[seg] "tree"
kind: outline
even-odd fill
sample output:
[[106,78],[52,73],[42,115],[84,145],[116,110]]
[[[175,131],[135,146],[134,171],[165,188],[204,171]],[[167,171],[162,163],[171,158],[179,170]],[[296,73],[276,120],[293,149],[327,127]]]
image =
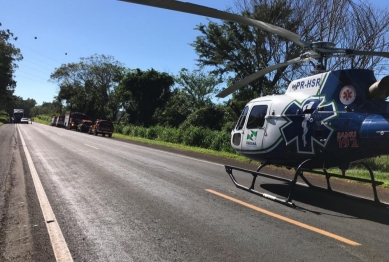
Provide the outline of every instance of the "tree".
[[13,110],[17,108],[18,109],[24,109],[24,115],[27,117],[31,117],[30,110],[35,107],[36,103],[36,102],[34,99],[28,98],[25,100],[21,97],[16,96],[12,96],[12,100],[9,100],[7,104],[7,111],[9,115],[13,115]]
[[185,104],[192,112],[205,106],[209,106],[213,104],[211,99],[213,94],[215,94],[220,90],[216,87],[223,82],[222,78],[218,77],[211,73],[206,73],[200,70],[195,70],[191,72],[184,67],[175,78],[176,84],[181,88],[182,92],[186,99]]
[[126,112],[130,117],[130,123],[147,127],[153,124],[153,115],[158,108],[163,108],[168,100],[172,96],[171,88],[174,83],[173,77],[166,73],[160,73],[153,69],[143,71],[139,69],[131,70],[125,75],[120,84],[121,92],[123,95],[123,106]]
[[224,118],[226,111],[224,106],[220,105],[208,105],[210,106],[203,107],[197,110],[190,115],[183,123],[181,127],[185,129],[191,126],[203,127],[214,130],[221,130],[225,122],[225,118]]
[[[345,0],[331,1],[315,0],[236,0],[235,12],[244,16],[270,23],[301,35],[303,40],[310,41],[327,41],[336,43],[337,47],[367,50],[386,51],[389,46],[388,36],[389,14],[388,10],[378,10],[370,4],[361,1]],[[201,33],[192,44],[199,56],[198,63],[200,67],[210,66],[214,67],[213,72],[218,76],[229,74],[229,84],[233,84],[247,76],[269,66],[287,61],[300,56],[305,51],[291,41],[259,29],[236,23],[225,21],[218,23],[210,21],[207,25],[200,24],[196,28]],[[311,74],[312,68],[305,65],[295,64],[293,66],[280,68],[251,83],[246,87],[234,93],[233,97],[240,101],[247,100],[259,96],[283,92],[291,80]],[[329,60],[328,69],[343,67],[370,68],[383,69],[379,67],[383,57],[375,57],[361,56],[351,60]]]
[[106,118],[115,117],[111,112],[120,110],[118,108],[112,109],[114,103],[110,103],[111,92],[113,92],[123,73],[124,69],[123,65],[111,56],[101,55],[95,55],[85,58],[81,58],[79,63],[62,64],[60,68],[56,69],[50,76],[51,80],[58,83],[60,88],[57,99],[66,102],[68,110],[81,112],[85,113],[94,119],[99,118]]
[[179,127],[187,118],[194,111],[189,107],[187,105],[187,96],[184,91],[176,87],[172,92],[171,98],[167,101],[166,105],[162,108],[157,108],[153,116],[153,122],[158,123],[158,125],[173,127]]
[[13,93],[16,86],[16,82],[13,77],[16,68],[18,67],[16,62],[22,60],[23,58],[21,54],[20,49],[17,48],[9,41],[14,40],[18,40],[9,29],[6,30],[0,30],[0,109],[6,107],[6,103],[12,100]]
[[59,106],[57,101],[56,103],[55,99],[53,102],[43,102],[42,105],[32,107],[30,111],[30,117],[34,117],[38,115],[58,115],[58,110]]

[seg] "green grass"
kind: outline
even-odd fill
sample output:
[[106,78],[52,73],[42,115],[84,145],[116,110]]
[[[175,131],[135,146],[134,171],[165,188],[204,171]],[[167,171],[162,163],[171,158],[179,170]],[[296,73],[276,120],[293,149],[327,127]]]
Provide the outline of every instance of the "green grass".
[[114,137],[145,143],[156,145],[159,145],[167,147],[179,149],[186,150],[199,153],[207,154],[217,156],[225,157],[236,160],[246,162],[250,161],[249,160],[249,159],[240,155],[226,152],[218,151],[207,149],[196,147],[187,146],[185,145],[166,142],[155,140],[151,140],[149,139],[130,136],[125,135],[117,133],[114,133]]
[[[352,168],[348,170],[347,170],[345,175],[348,176],[352,177],[365,179],[370,180],[370,175],[367,169],[365,168]],[[375,181],[379,181],[384,183],[379,187],[389,188],[389,173],[377,170],[373,170]],[[329,169],[328,172],[334,174],[340,175],[342,174],[341,170],[337,169]],[[349,182],[356,183],[361,183],[368,184],[366,183],[352,180],[348,180]],[[334,177],[333,179],[339,179]]]
[[35,117],[33,122],[35,122],[43,124],[49,125],[52,123],[49,121],[47,121],[43,119],[41,119],[37,117]]

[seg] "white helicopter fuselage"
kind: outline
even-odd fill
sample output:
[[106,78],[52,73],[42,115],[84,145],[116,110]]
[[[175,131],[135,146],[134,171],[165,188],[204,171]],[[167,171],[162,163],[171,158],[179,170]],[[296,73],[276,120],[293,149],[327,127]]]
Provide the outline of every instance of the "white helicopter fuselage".
[[[382,141],[387,135],[374,137],[379,130],[387,130],[389,135],[389,121],[380,121],[378,125],[373,125],[367,120],[376,114],[376,118],[383,119],[385,114],[389,113],[389,102],[366,99],[366,90],[376,80],[372,71],[359,69],[351,69],[326,72],[290,82],[285,94],[260,97],[252,100],[247,104],[236,126],[231,133],[231,145],[237,152],[254,160],[295,167],[305,159],[313,159],[314,166],[337,166],[373,156],[377,154],[389,153],[389,149],[370,151],[370,142],[382,144]],[[363,151],[361,146],[366,140],[370,141],[365,144]],[[372,110],[367,108],[380,108]],[[339,157],[333,155],[339,153]]]

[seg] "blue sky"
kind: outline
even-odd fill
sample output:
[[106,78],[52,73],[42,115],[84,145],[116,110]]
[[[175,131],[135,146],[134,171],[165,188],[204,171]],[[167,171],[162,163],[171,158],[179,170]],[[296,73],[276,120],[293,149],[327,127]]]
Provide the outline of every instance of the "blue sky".
[[[43,102],[51,102],[58,91],[58,84],[48,82],[51,73],[62,64],[80,61],[80,57],[88,57],[95,54],[101,54],[110,55],[129,68],[138,68],[145,70],[152,68],[175,75],[181,68],[196,69],[196,54],[190,45],[199,34],[194,28],[200,23],[207,23],[206,18],[199,16],[122,2],[114,0],[36,0],[32,1],[20,0],[0,0],[0,16],[1,30],[10,29],[18,39],[14,44],[20,49],[24,59],[18,63],[19,67],[15,73],[17,84],[15,94],[24,98],[34,98],[39,105]],[[233,5],[233,0],[208,1],[204,0],[191,0],[190,2],[223,10]],[[385,7],[389,6],[389,2],[385,0],[370,0],[373,4]]]

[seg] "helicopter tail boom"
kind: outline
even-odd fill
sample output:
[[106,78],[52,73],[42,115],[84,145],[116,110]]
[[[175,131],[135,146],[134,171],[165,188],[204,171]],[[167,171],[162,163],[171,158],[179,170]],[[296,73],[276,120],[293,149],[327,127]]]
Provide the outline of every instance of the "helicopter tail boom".
[[376,82],[369,87],[369,95],[371,99],[380,100],[385,100],[389,95],[389,76],[387,76],[385,77],[379,81]]

